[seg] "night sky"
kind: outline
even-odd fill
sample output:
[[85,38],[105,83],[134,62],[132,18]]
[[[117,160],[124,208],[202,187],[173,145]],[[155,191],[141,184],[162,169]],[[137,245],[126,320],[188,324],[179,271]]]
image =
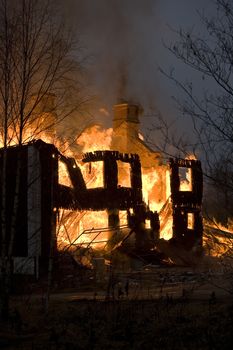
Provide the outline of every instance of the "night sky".
[[[202,11],[211,16],[214,12],[214,2],[210,0],[200,0],[194,1],[186,0],[69,0],[65,2],[64,13],[71,22],[80,38],[84,51],[87,56],[88,81],[91,94],[95,95],[97,102],[91,112],[97,120],[102,122],[107,126],[111,125],[112,106],[120,97],[142,104],[146,115],[148,110],[159,111],[169,121],[178,118],[176,124],[180,130],[181,124],[184,134],[190,126],[188,120],[184,121],[179,119],[179,115],[171,96],[178,96],[179,92],[173,84],[159,72],[159,66],[168,71],[173,66],[175,70],[175,74],[182,80],[192,79],[200,91],[198,79],[166,49],[163,42],[169,45],[176,38],[173,29],[185,28],[200,33],[204,32],[200,22],[198,11]],[[144,117],[140,120],[146,130],[153,122],[153,118]],[[110,115],[98,112],[101,107],[105,108]],[[124,81],[124,87],[122,90],[122,81]]]

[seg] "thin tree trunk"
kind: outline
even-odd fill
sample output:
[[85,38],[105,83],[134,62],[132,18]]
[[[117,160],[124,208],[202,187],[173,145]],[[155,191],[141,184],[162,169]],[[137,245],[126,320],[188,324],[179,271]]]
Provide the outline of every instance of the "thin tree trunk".
[[56,228],[57,210],[55,214],[54,211],[53,203],[54,193],[54,185],[55,179],[54,168],[53,171],[52,181],[51,190],[51,206],[50,208],[52,220],[51,225],[50,247],[48,266],[48,276],[47,285],[46,302],[45,306],[46,310],[45,310],[47,314],[49,307],[49,305],[50,294],[52,283],[53,264],[54,256],[54,245],[56,237]]
[[7,230],[7,215],[6,190],[7,168],[7,152],[8,130],[8,124],[9,102],[9,84],[10,80],[9,73],[9,62],[10,48],[8,34],[8,23],[6,15],[6,2],[4,2],[4,32],[6,39],[4,48],[5,52],[4,68],[3,83],[3,95],[4,111],[3,134],[3,153],[1,173],[1,266],[0,305],[0,314],[2,319],[7,319],[9,312],[9,305],[8,280],[7,276],[8,272],[8,253]]
[[8,316],[9,303],[6,283],[7,265],[7,248],[6,225],[6,170],[7,154],[7,150],[4,144],[3,152],[1,181],[1,270],[0,293],[0,310],[1,318],[5,320]]
[[6,149],[4,146],[3,153],[2,175],[1,182],[2,180],[1,189],[1,196],[2,194],[1,203],[1,269],[0,292],[0,315],[2,320],[7,320],[9,312],[9,299],[7,277],[8,266],[7,259],[7,248],[6,225],[6,164],[7,156]]

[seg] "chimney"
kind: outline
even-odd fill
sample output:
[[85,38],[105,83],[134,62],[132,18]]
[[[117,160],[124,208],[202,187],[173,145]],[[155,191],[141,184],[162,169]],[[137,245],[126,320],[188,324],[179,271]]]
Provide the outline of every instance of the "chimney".
[[131,123],[135,124],[133,127],[140,123],[139,120],[139,115],[141,112],[141,108],[137,105],[130,104],[126,103],[122,103],[120,104],[116,104],[113,108],[114,112],[113,127],[114,129],[120,126],[122,122]]
[[116,149],[122,152],[132,152],[132,143],[135,142],[135,139],[138,139],[139,124],[140,124],[139,120],[139,116],[142,112],[142,108],[138,105],[125,102],[117,104],[113,107],[114,114],[113,121],[113,132],[112,149]]
[[128,103],[124,101],[124,102],[117,104],[113,107],[114,112],[113,123],[113,133],[112,138],[111,149],[118,151],[122,153],[135,153],[139,155],[142,167],[146,171],[151,172],[151,168],[155,167],[159,173],[159,178],[156,184],[156,189],[153,193],[153,198],[158,202],[164,203],[166,199],[166,171],[167,167],[163,165],[163,161],[162,157],[160,153],[155,151],[148,146],[143,140],[139,138],[139,128],[140,124],[139,120],[139,116],[143,111],[140,105],[132,104]]

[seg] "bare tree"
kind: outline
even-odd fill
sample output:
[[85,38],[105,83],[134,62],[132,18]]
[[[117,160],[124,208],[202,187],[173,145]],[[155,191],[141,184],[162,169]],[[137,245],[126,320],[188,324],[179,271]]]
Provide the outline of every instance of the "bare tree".
[[[21,179],[21,169],[22,165],[21,148],[23,143],[38,137],[42,131],[50,130],[53,126],[78,109],[85,102],[80,93],[80,84],[79,80],[81,65],[80,54],[70,33],[55,11],[50,0],[39,1],[35,0],[0,0],[0,24],[1,28],[0,39],[0,129],[3,146],[1,169],[1,226],[0,230],[1,256],[1,278],[0,311],[2,316],[6,317],[9,309],[9,287],[10,269],[19,203],[19,194]],[[6,211],[7,146],[17,144],[19,150],[17,160],[13,207],[10,223],[7,230]],[[71,97],[75,95],[77,100]]]
[[[179,60],[196,73],[195,76],[195,81],[183,81],[175,75],[174,69],[168,72],[161,69],[162,73],[172,80],[181,91],[183,98],[175,98],[179,110],[185,118],[191,118],[193,125],[193,130],[196,136],[196,141],[188,146],[195,150],[199,149],[204,159],[205,174],[217,190],[215,194],[221,189],[222,196],[221,201],[227,211],[227,215],[233,216],[231,200],[233,192],[233,185],[232,181],[233,167],[233,78],[233,6],[231,1],[223,0],[215,0],[216,11],[214,16],[210,18],[203,13],[199,13],[202,27],[206,30],[196,34],[194,30],[187,30],[181,29],[176,31],[177,41],[167,46],[171,53]],[[174,139],[167,137],[168,131],[166,134],[167,139],[174,142]],[[176,144],[180,150],[182,142]],[[159,124],[164,130],[164,125]]]

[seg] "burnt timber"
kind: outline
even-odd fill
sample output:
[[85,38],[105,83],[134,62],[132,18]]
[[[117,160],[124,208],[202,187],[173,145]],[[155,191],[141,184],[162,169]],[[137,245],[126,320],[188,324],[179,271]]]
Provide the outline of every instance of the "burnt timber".
[[[127,154],[116,151],[99,151],[86,153],[83,158],[83,163],[103,162],[103,187],[87,189],[81,170],[73,158],[66,157],[60,153],[54,145],[45,143],[40,139],[19,147],[8,147],[7,152],[7,179],[6,183],[7,203],[6,217],[7,235],[10,235],[15,188],[16,184],[17,162],[20,158],[20,189],[13,252],[14,260],[13,269],[16,273],[27,258],[27,263],[24,272],[39,275],[46,270],[49,258],[56,249],[56,227],[58,214],[60,208],[77,211],[86,210],[97,211],[104,210],[108,211],[108,223],[110,228],[117,228],[119,224],[119,210],[126,210],[128,214],[128,226],[135,235],[135,251],[140,252],[155,246],[159,236],[160,222],[158,213],[151,211],[143,200],[142,189],[141,164],[138,154]],[[169,164],[171,175],[171,200],[173,223],[173,237],[171,242],[179,243],[189,250],[196,246],[202,246],[202,220],[201,213],[202,191],[202,174],[200,161],[193,160],[171,159]],[[179,167],[191,169],[192,191],[180,191]],[[129,163],[130,187],[119,186],[118,172],[118,162]],[[66,186],[59,183],[59,161],[65,165],[72,186]],[[2,174],[3,150],[1,149],[0,154],[1,178]],[[188,224],[188,217],[191,213],[193,221],[191,228]],[[150,229],[145,229],[145,223],[148,219],[150,223]]]
[[[132,154],[122,154],[116,151],[97,151],[84,154],[83,163],[90,163],[99,161],[103,161],[103,172],[104,184],[103,188],[86,189],[86,185],[79,168],[73,159],[69,158],[61,157],[61,159],[66,165],[72,182],[73,188],[72,190],[62,185],[59,190],[59,196],[56,197],[58,207],[76,210],[80,209],[83,210],[102,210],[113,209],[126,210],[137,205],[142,204],[142,192],[141,165],[138,155]],[[118,184],[118,174],[117,163],[118,159],[122,162],[129,163],[130,167],[130,177],[131,187],[120,187]]]
[[[203,178],[201,166],[201,162],[197,160],[175,159],[170,159],[171,181],[170,179],[171,189],[172,215],[173,217],[173,242],[181,243],[188,249],[195,247],[201,247],[202,245],[203,228],[201,211],[203,190]],[[190,172],[190,186],[189,190],[181,190],[181,178],[179,172],[180,168]]]

